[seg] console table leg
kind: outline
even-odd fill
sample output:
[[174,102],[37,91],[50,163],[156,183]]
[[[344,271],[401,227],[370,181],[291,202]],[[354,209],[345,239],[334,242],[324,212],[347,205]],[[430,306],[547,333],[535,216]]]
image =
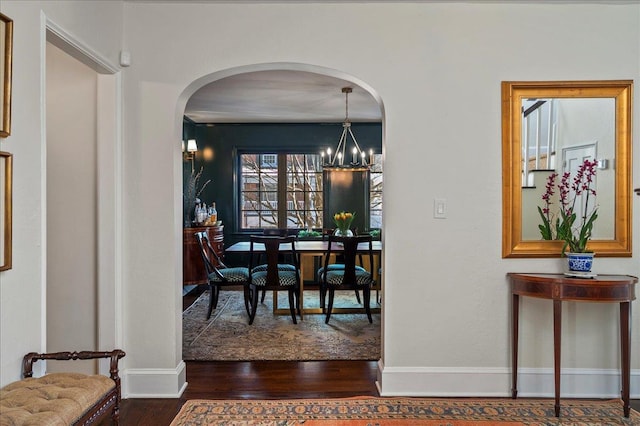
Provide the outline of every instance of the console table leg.
[[518,339],[519,321],[519,295],[513,293],[512,298],[512,367],[512,398],[515,399],[517,398],[517,381],[518,359],[518,347],[519,343]]
[[554,371],[555,393],[555,416],[560,417],[560,376],[561,354],[561,338],[562,302],[558,300],[554,300],[553,310],[554,336]]
[[631,309],[630,302],[620,302],[620,318],[621,340],[621,372],[622,394],[624,416],[629,418],[630,412],[630,352],[631,330],[630,324],[631,322]]

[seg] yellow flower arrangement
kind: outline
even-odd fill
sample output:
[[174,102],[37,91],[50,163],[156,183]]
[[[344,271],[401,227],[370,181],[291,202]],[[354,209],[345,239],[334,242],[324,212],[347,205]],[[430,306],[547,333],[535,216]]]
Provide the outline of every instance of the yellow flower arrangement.
[[350,228],[352,222],[355,216],[355,211],[354,213],[342,211],[334,214],[333,219],[336,226],[342,235],[347,235],[347,232]]

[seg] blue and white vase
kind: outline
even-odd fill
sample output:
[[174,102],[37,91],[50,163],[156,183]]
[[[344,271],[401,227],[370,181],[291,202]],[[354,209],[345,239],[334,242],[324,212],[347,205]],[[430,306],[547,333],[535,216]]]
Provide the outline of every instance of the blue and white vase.
[[590,272],[593,264],[593,260],[595,253],[566,253],[568,260],[568,266],[570,272],[577,272],[586,273]]

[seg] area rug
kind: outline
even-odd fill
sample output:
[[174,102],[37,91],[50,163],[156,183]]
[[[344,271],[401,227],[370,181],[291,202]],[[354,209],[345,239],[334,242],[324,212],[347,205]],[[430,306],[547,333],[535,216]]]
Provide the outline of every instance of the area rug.
[[314,426],[318,425],[353,426],[385,425],[400,426],[446,425],[450,426],[527,425],[531,426],[564,425],[581,426],[612,425],[640,425],[640,414],[633,409],[629,418],[623,418],[622,402],[618,400],[602,401],[562,400],[560,418],[554,417],[554,399],[478,399],[456,398],[439,399],[431,398],[392,398],[356,397],[354,398],[282,400],[188,400],[170,425],[175,426],[210,425],[291,426],[295,425]]
[[[298,324],[293,324],[290,315],[274,315],[272,308],[272,293],[268,293],[264,303],[259,304],[253,325],[249,325],[241,291],[224,291],[220,292],[218,304],[210,319],[206,320],[209,295],[208,291],[202,294],[183,314],[183,359],[189,361],[234,361],[279,360],[313,361],[322,360],[376,360],[380,358],[381,342],[380,314],[373,314],[373,323],[369,324],[366,314],[333,314],[328,325],[324,323],[325,315],[307,314],[302,321],[298,318]],[[358,307],[354,291],[336,293],[334,307]],[[318,292],[305,290],[304,307],[319,307]],[[287,292],[281,292],[277,306],[288,308]]]

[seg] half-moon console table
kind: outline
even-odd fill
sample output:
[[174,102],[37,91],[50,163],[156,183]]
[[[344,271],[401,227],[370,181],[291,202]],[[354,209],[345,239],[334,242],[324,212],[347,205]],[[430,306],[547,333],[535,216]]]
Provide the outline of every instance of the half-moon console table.
[[571,278],[561,274],[515,273],[507,273],[511,285],[512,299],[512,398],[517,398],[518,335],[519,312],[520,296],[525,296],[553,300],[555,403],[555,416],[560,417],[560,376],[562,301],[591,302],[602,302],[619,303],[620,307],[621,352],[621,374],[623,409],[625,418],[630,416],[630,354],[631,334],[630,330],[631,316],[631,301],[635,300],[635,288],[638,278],[626,275],[599,275],[593,278]]

